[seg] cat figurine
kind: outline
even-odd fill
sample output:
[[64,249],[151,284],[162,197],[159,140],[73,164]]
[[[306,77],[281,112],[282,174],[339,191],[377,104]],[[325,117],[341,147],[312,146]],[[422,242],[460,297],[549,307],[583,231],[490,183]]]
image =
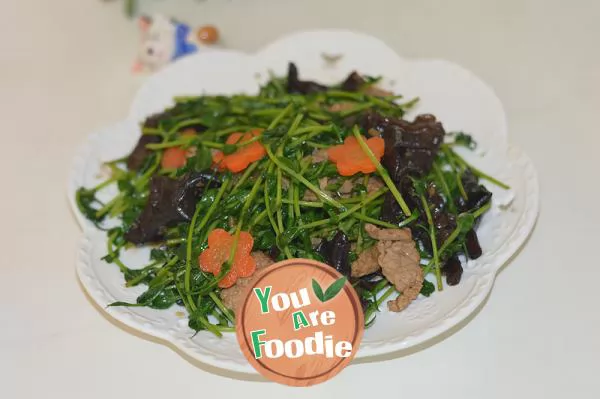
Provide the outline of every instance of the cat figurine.
[[218,40],[218,33],[215,27],[208,25],[195,30],[186,24],[166,17],[162,15],[156,15],[152,17],[144,16],[140,17],[138,22],[141,34],[141,42],[136,60],[133,66],[133,71],[136,72],[148,71],[153,72],[163,67],[169,63],[184,56],[195,53],[202,47],[212,44]]

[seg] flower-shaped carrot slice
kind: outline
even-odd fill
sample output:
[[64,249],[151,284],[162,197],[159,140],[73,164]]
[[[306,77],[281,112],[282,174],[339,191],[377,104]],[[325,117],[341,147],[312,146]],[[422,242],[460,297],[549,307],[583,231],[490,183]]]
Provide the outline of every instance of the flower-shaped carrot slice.
[[[327,151],[328,155],[328,159],[336,164],[339,174],[343,176],[351,176],[359,172],[366,173],[371,173],[375,171],[376,167],[371,161],[367,154],[363,150],[355,137],[350,136],[345,139],[344,144],[331,147]],[[380,160],[384,153],[385,145],[384,140],[380,137],[373,137],[366,140],[366,143],[377,159]]]
[[[227,169],[234,173],[242,171],[250,164],[261,159],[267,154],[261,142],[255,141],[249,144],[239,147],[233,154],[226,155],[221,151],[215,151],[213,154],[213,162],[218,165],[221,170]],[[257,129],[246,133],[232,133],[226,141],[226,144],[242,144],[261,134],[261,130]]]
[[[224,263],[228,261],[234,241],[234,237],[226,231],[222,229],[216,229],[211,231],[208,237],[208,247],[199,255],[198,262],[202,271],[211,273],[216,276],[221,272],[221,268]],[[222,288],[230,287],[236,282],[239,277],[249,277],[256,271],[256,264],[254,259],[251,255],[251,251],[253,246],[253,237],[247,232],[242,231],[239,236],[232,266],[229,272],[219,281],[218,286]]]

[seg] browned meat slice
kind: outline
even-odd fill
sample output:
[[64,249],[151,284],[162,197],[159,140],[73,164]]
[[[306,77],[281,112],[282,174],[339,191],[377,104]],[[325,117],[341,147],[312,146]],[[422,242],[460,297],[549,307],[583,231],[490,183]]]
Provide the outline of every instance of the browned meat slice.
[[360,253],[357,260],[351,264],[351,277],[360,277],[371,274],[379,270],[380,268],[378,261],[379,251],[376,245]]
[[329,183],[329,181],[328,177],[323,177],[318,180],[320,190],[326,190],[327,187]]
[[319,163],[328,160],[327,149],[315,149],[311,155],[312,159],[312,163]]
[[422,286],[424,278],[422,270],[419,264],[419,254],[415,247],[414,241],[380,241],[377,245],[380,255],[377,261],[381,264],[383,276],[392,283],[401,294],[394,300],[388,301],[388,310],[398,312],[404,309],[418,296]]
[[354,181],[350,180],[345,180],[343,184],[338,188],[337,192],[341,194],[347,194],[351,193],[354,187]]
[[374,177],[370,177],[367,186],[367,193],[370,194],[380,189],[385,186],[385,183],[378,177],[372,176]]
[[376,86],[371,85],[366,88],[364,92],[369,95],[374,96],[383,97],[387,96],[391,96],[394,94],[390,91],[388,91],[383,89]]
[[[336,178],[330,178],[324,177],[318,180],[320,190],[330,194],[333,190],[336,194],[346,198],[351,194],[357,183],[361,183],[361,180],[351,179],[345,179],[341,185],[338,184],[341,181]],[[385,185],[383,181],[377,177],[371,177],[367,186],[367,191],[369,194],[378,190]],[[302,200],[307,201],[317,201],[318,199],[315,193],[307,189],[304,194]],[[334,189],[336,185],[340,186]]]
[[338,103],[335,103],[328,107],[328,111],[333,112],[340,112],[352,109],[356,106],[355,103],[349,102],[342,102]]
[[235,311],[241,304],[245,296],[247,290],[257,279],[259,274],[258,271],[269,266],[275,262],[269,256],[262,252],[257,251],[252,253],[252,255],[256,263],[256,272],[251,276],[247,278],[239,278],[232,287],[221,290],[220,295],[223,303],[226,307]]
[[311,202],[319,200],[318,199],[318,198],[314,192],[308,189],[306,189],[304,194],[302,198],[303,201],[307,201]]
[[381,229],[372,224],[365,224],[365,231],[373,238],[378,240],[401,241],[408,241],[413,242],[411,233],[410,229],[406,228],[402,229]]
[[[306,189],[302,199],[304,201],[317,201],[318,199],[317,195],[312,191],[308,189]],[[327,192],[326,187],[327,187],[329,183],[329,179],[326,177],[322,177],[324,178],[319,179],[318,184],[319,182],[319,188],[324,191]]]
[[394,300],[388,301],[388,310],[398,312],[405,308],[418,296],[422,286],[424,278],[422,270],[419,264],[420,257],[413,240],[409,229],[380,229],[371,224],[366,224],[365,229],[370,236],[380,240],[377,244],[377,249],[379,253],[377,262],[381,267],[382,273],[387,280],[390,281],[401,294]]

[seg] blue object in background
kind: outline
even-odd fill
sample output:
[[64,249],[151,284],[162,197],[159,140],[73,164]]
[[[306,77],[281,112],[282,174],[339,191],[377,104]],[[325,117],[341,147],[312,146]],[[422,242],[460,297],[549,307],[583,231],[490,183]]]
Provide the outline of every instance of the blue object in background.
[[182,23],[176,23],[175,38],[175,48],[172,60],[174,60],[186,55],[194,53],[199,49],[195,44],[188,41],[188,37],[191,30],[190,26]]

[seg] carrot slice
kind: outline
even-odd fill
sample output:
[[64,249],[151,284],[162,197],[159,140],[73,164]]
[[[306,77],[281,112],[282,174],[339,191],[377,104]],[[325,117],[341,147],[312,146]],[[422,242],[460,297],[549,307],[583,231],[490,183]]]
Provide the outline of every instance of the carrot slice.
[[[213,161],[222,171],[227,169],[234,173],[238,173],[248,167],[250,164],[263,158],[267,154],[264,147],[258,140],[251,143],[240,147],[232,154],[226,155],[221,151],[215,151],[213,154]],[[245,133],[236,132],[231,134],[226,140],[226,144],[230,145],[237,144],[242,144],[260,135],[262,131],[258,129]]]
[[[351,176],[360,172],[367,174],[376,171],[376,167],[365,152],[363,151],[355,137],[350,136],[345,139],[344,144],[331,147],[327,151],[329,160],[336,164],[339,174],[343,176]],[[367,145],[379,161],[382,158],[385,150],[385,141],[380,137],[373,137],[366,140]]]
[[[216,276],[221,272],[221,268],[224,263],[228,261],[235,238],[226,231],[222,229],[216,229],[211,231],[208,237],[208,248],[203,251],[199,256],[198,260],[199,266],[202,271],[211,273]],[[240,232],[233,261],[230,271],[219,281],[218,286],[222,288],[226,288],[232,286],[237,281],[238,277],[249,277],[256,271],[256,263],[254,259],[251,255],[251,251],[253,246],[253,237],[247,232]]]
[[167,169],[177,169],[182,167],[186,164],[187,160],[187,151],[180,147],[171,147],[164,150],[163,156],[161,160],[161,164],[162,168]]

